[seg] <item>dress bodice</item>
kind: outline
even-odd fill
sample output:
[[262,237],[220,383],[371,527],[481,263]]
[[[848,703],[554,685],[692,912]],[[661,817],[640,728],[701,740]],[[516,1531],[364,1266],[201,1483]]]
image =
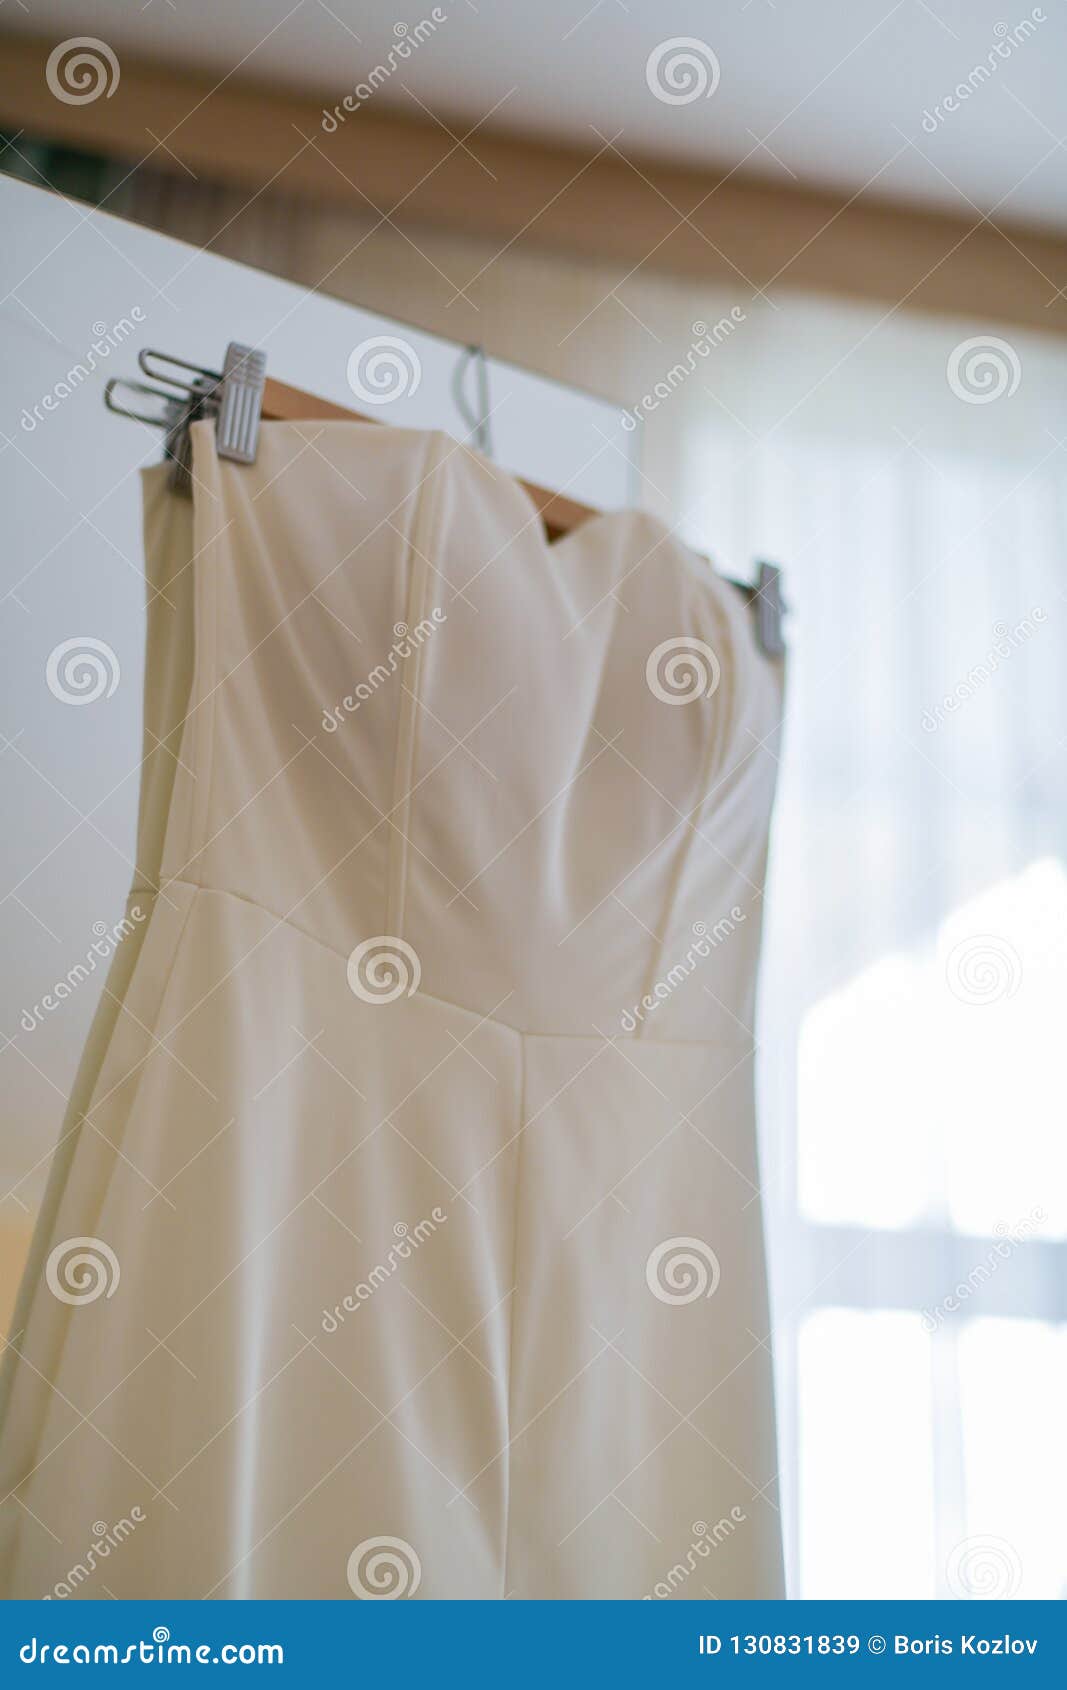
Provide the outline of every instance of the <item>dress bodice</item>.
[[550,546],[528,496],[509,476],[444,435],[346,422],[264,425],[255,466],[219,462],[208,423],[194,427],[193,563],[197,663],[176,782],[195,782],[180,836],[166,839],[162,873],[252,900],[352,960],[352,987],[372,995],[410,987],[526,1031],[733,1043],[750,1025],[782,672],[758,650],[744,598],[651,517],[630,512],[601,515]]

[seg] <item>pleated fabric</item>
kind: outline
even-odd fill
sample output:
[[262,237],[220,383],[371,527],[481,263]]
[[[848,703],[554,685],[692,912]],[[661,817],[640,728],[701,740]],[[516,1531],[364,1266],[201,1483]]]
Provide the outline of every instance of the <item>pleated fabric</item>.
[[219,462],[209,424],[194,426],[194,501],[169,493],[162,468],[144,477],[150,618],[138,870],[120,945],[76,1084],[14,1320],[2,1391],[0,1564],[6,1597],[511,1598],[773,1597],[782,1594],[772,1381],[752,1085],[754,992],[783,675],[756,647],[749,606],[653,519],[606,514],[549,547],[523,490],[445,435],[338,423],[265,425],[254,467]]

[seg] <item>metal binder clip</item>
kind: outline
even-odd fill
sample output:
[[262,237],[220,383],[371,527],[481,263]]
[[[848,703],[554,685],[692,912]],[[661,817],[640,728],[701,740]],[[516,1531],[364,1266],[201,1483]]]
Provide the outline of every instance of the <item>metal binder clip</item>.
[[[266,362],[265,353],[238,343],[230,343],[221,373],[151,349],[142,349],[138,356],[139,368],[157,385],[114,378],[105,386],[105,403],[111,411],[165,429],[164,455],[172,464],[170,484],[175,491],[190,495],[192,487],[191,450],[189,427],[193,421],[215,418],[218,456],[247,465],[255,461],[265,382]],[[115,395],[120,388],[154,397],[163,404],[155,415],[133,410],[116,402]],[[191,381],[170,372],[190,371]]]
[[231,342],[227,350],[220,386],[221,397],[216,422],[216,449],[219,457],[246,464],[255,463],[266,375],[266,357],[265,352]]
[[757,566],[757,579],[752,595],[756,615],[757,637],[760,647],[767,656],[774,658],[782,657],[786,650],[782,627],[785,605],[781,589],[782,573],[781,568],[761,560]]

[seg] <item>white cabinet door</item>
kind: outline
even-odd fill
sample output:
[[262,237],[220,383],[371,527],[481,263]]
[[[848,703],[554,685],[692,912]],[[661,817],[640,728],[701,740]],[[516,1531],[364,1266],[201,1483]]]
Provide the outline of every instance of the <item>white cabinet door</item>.
[[[369,339],[395,339],[419,377],[382,409],[383,422],[469,433],[451,392],[458,353],[454,345],[27,185],[0,177],[0,406],[0,508],[4,512],[2,713],[0,720],[5,825],[0,836],[0,944],[7,962],[0,991],[0,1058],[5,1127],[0,1142],[0,1193],[7,1216],[25,1215],[37,1199],[81,1048],[107,970],[84,967],[95,943],[105,949],[132,875],[141,746],[144,605],[138,469],[160,457],[161,434],[105,412],[102,390],[109,375],[137,376],[137,351],[145,346],[216,368],[230,339],[264,347],[271,375],[345,405],[370,411],[348,383],[351,355]],[[509,470],[602,507],[625,504],[630,492],[628,437],[610,405],[493,360],[489,380],[494,455]],[[73,707],[49,687],[49,670],[83,649],[87,694],[102,689],[90,708]]]

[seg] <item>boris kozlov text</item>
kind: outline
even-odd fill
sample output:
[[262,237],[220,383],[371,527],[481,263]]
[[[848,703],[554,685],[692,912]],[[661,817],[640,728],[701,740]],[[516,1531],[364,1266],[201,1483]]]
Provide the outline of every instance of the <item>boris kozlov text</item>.
[[1014,1637],[1010,1634],[988,1637],[972,1634],[963,1634],[958,1638],[937,1636],[924,1638],[897,1634],[893,1639],[893,1652],[897,1654],[947,1654],[958,1653],[962,1655],[1034,1655],[1037,1650],[1037,1640],[1033,1638]]

